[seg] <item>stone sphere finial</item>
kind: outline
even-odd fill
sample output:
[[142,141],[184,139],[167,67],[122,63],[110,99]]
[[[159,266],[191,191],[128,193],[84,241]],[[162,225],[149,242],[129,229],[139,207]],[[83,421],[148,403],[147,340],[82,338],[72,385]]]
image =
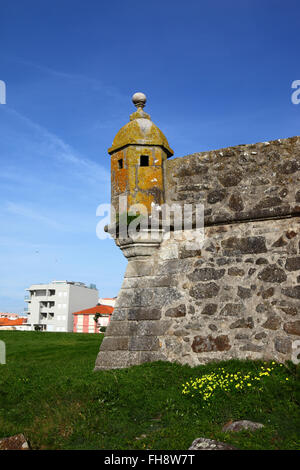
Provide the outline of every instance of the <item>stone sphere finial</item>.
[[147,98],[145,94],[141,92],[136,92],[132,97],[132,101],[135,107],[136,106],[138,108],[144,108],[145,104],[146,104]]

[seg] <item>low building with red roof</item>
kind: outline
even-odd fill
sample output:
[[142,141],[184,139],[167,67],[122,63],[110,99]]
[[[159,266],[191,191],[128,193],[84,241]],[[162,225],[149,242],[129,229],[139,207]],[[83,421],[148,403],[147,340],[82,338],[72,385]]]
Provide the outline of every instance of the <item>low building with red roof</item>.
[[6,313],[0,312],[0,328],[1,330],[10,329],[22,329],[21,326],[26,324],[28,318],[14,313]]
[[[99,333],[101,327],[105,327],[109,324],[112,313],[113,313],[114,307],[107,305],[97,305],[97,306],[79,311],[73,313],[73,331],[80,333]],[[96,317],[97,321],[94,321]]]

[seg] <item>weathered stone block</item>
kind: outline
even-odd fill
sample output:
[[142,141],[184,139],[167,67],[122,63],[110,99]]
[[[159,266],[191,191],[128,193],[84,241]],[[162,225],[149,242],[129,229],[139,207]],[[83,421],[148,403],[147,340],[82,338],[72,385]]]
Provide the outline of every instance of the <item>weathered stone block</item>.
[[289,258],[286,260],[285,269],[289,271],[293,271],[300,270],[300,256],[292,258]]
[[272,330],[276,330],[280,327],[281,323],[281,322],[280,318],[275,316],[276,315],[271,315],[262,326],[264,328]]
[[285,323],[283,327],[286,332],[293,335],[300,335],[300,320],[296,320],[298,321],[290,322]]
[[165,339],[165,348],[168,353],[171,357],[176,356],[181,356],[182,352],[182,344],[177,337],[169,336],[168,335]]
[[261,352],[265,349],[264,348],[263,346],[259,346],[252,343],[247,343],[247,344],[241,347],[240,350],[241,351],[259,352]]
[[160,287],[144,288],[141,287],[130,290],[122,290],[119,296],[119,305],[122,305],[122,307],[147,307],[151,305],[158,308],[169,304],[179,300],[182,296],[177,288],[171,287]]
[[177,329],[179,330],[175,330],[174,333],[175,336],[185,336],[187,333],[188,332],[184,329]]
[[200,320],[201,321],[196,320],[185,324],[185,328],[188,330],[200,330],[205,324],[205,322]]
[[247,340],[249,339],[249,335],[245,334],[236,334],[235,337],[235,339],[240,340]]
[[116,369],[126,367],[128,366],[129,351],[104,351],[100,350],[96,362],[95,366],[95,370],[108,369]]
[[159,308],[152,308],[143,307],[139,308],[132,308],[128,310],[128,320],[137,320],[135,321],[142,320],[159,320],[161,317],[161,309]]
[[195,307],[193,305],[189,305],[188,310],[188,311],[190,314],[194,314],[195,312]]
[[157,275],[163,275],[167,274],[168,275],[177,273],[181,273],[182,274],[191,271],[191,270],[193,266],[193,259],[192,259],[186,258],[188,259],[176,260],[168,260],[164,262],[159,265],[157,271]]
[[250,236],[245,238],[231,237],[222,241],[221,244],[224,250],[224,254],[228,256],[234,256],[242,254],[246,254],[263,253],[267,252],[265,241],[265,237],[259,236]]
[[201,314],[206,315],[214,315],[216,313],[217,309],[217,304],[211,303],[207,304],[206,304],[201,313]]
[[225,273],[225,269],[215,270],[217,269],[206,267],[208,268],[196,268],[193,273],[190,274],[186,277],[192,281],[203,281],[218,280],[223,277]]
[[207,195],[207,202],[210,204],[214,204],[221,201],[225,198],[226,194],[226,191],[224,190],[218,189],[210,191]]
[[200,257],[202,253],[201,249],[188,249],[185,247],[181,247],[179,251],[179,258],[182,259],[189,258],[193,258]]
[[150,288],[145,288],[139,287],[141,288],[135,288],[134,293],[130,303],[129,301],[128,307],[146,307],[150,305],[153,305],[154,295],[154,290]]
[[233,171],[233,172],[226,174],[219,175],[218,178],[222,185],[227,188],[228,187],[236,186],[239,184],[243,177],[242,173],[239,171]]
[[292,348],[292,342],[289,338],[276,337],[274,343],[275,350],[283,354],[287,354],[291,352]]
[[261,294],[263,299],[267,299],[273,296],[274,294],[274,289],[273,287],[269,287],[271,288],[262,291]]
[[278,171],[283,174],[288,175],[292,174],[296,172],[300,169],[300,165],[299,161],[292,159],[294,160],[288,160],[278,167]]
[[122,337],[109,337],[105,336],[101,345],[101,351],[107,351],[124,350],[128,350],[128,337],[120,336]]
[[191,296],[197,299],[202,299],[215,297],[218,293],[220,289],[220,287],[214,282],[209,282],[207,283],[199,283],[194,286],[189,292],[190,296]]
[[220,257],[215,260],[215,261],[218,266],[222,266],[227,265],[232,262],[231,261],[229,258],[224,257]]
[[210,335],[206,337],[200,336],[195,336],[192,345],[192,350],[196,353],[208,352],[213,351],[228,351],[231,347],[228,335],[221,335],[214,338]]
[[257,305],[256,308],[256,312],[259,313],[264,313],[267,309],[268,311],[268,305],[263,304],[265,303],[261,303]]
[[264,268],[258,275],[258,279],[263,280],[261,281],[268,282],[281,283],[287,280],[287,276],[285,272],[282,268],[281,268],[274,264],[273,265],[269,265]]
[[140,260],[135,260],[134,258],[128,262],[125,274],[125,278],[128,277],[132,277],[151,276],[153,273],[153,264],[152,260],[146,260],[148,261]]
[[263,265],[268,264],[268,260],[264,258],[258,258],[255,263],[257,265]]
[[286,314],[289,315],[296,316],[298,312],[298,310],[296,306],[288,305],[290,306],[282,306],[278,307]]
[[137,322],[137,332],[136,334],[140,336],[144,335],[147,336],[163,336],[170,327],[172,323],[171,321],[164,320],[160,320],[156,321],[152,320],[154,321],[141,321]]
[[151,336],[134,336],[129,339],[129,350],[132,351],[157,351],[159,348],[159,342],[157,337]]
[[228,206],[229,204],[230,209],[236,212],[240,212],[243,211],[244,207],[243,199],[242,198],[240,194],[232,194],[229,200]]
[[126,321],[116,321],[112,320],[108,326],[106,332],[105,337],[114,336],[118,337],[123,336],[129,336],[130,331],[129,327],[129,323]]
[[242,300],[250,298],[253,294],[253,293],[251,289],[240,286],[238,286],[238,290],[237,294]]
[[300,285],[296,285],[298,286],[283,288],[282,290],[282,294],[288,297],[295,299],[300,299]]
[[182,295],[178,289],[179,288],[169,287],[157,287],[152,289],[153,291],[153,306],[155,306],[162,307],[176,302],[182,299]]
[[208,326],[211,331],[217,331],[218,329],[216,325],[214,324],[209,324]]
[[294,230],[290,230],[286,232],[286,237],[290,240],[294,238],[294,236],[295,238],[297,234]]
[[245,274],[244,270],[236,267],[232,267],[228,269],[228,275],[233,276],[243,276]]
[[254,268],[250,268],[248,272],[248,276],[251,277],[256,271],[256,269]]
[[167,317],[171,317],[175,318],[180,317],[184,317],[186,314],[186,306],[183,304],[180,305],[169,309],[165,312],[165,316]]
[[140,364],[149,362],[164,361],[168,360],[168,359],[165,354],[164,354],[160,351],[140,351],[139,354],[139,362]]
[[178,285],[178,276],[174,275],[159,275],[161,276],[156,276],[151,284],[155,287],[177,287]]
[[272,247],[276,248],[283,247],[287,245],[287,243],[284,239],[282,235],[281,237],[272,244]]
[[267,197],[262,199],[255,207],[255,209],[271,208],[274,207],[279,206],[282,202],[281,198],[280,198],[276,196],[275,197],[267,196]]
[[243,318],[239,319],[230,325],[229,329],[242,328],[250,328],[250,329],[254,328],[254,324],[252,316],[247,318]]
[[222,309],[220,313],[221,316],[237,316],[242,314],[244,310],[244,308],[243,304],[241,304],[227,303]]
[[116,321],[122,321],[127,320],[127,311],[124,309],[115,308],[113,314],[113,320]]
[[267,334],[264,332],[259,332],[261,333],[257,333],[255,336],[255,339],[259,340],[263,339],[267,337]]

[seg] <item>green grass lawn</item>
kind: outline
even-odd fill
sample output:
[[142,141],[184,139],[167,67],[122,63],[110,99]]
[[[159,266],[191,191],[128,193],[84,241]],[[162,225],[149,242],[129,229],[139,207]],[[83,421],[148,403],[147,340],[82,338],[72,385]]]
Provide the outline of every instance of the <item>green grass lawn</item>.
[[[230,361],[192,368],[182,365],[159,362],[120,370],[92,372],[103,335],[87,334],[30,332],[7,331],[0,333],[0,340],[6,341],[7,365],[0,365],[0,438],[24,432],[33,449],[177,449],[186,450],[196,437],[206,437],[227,442],[241,449],[299,449],[299,368],[290,363],[283,367],[276,367],[275,373],[262,381],[262,391],[253,391],[230,393],[219,393],[209,407],[205,406],[199,396],[182,395],[182,384],[190,379],[199,377],[223,367],[227,372],[258,372],[263,363],[248,361]],[[255,432],[243,431],[239,433],[222,433],[222,427],[228,420],[249,419],[263,423],[266,427]]]

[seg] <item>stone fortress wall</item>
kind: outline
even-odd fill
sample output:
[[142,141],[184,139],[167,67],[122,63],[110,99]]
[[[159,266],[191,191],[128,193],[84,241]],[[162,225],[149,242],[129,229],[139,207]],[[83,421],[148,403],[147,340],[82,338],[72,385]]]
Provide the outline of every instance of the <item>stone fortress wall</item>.
[[172,235],[154,244],[115,240],[129,260],[124,280],[117,300],[114,313],[99,352],[95,369],[119,368],[156,360],[175,361],[193,366],[215,360],[223,360],[232,358],[271,359],[282,361],[292,358],[293,344],[300,339],[300,136],[276,141],[240,146],[196,154],[163,162],[165,203],[205,203],[205,239],[202,247],[194,250],[187,249],[187,233],[182,234],[180,240]]

